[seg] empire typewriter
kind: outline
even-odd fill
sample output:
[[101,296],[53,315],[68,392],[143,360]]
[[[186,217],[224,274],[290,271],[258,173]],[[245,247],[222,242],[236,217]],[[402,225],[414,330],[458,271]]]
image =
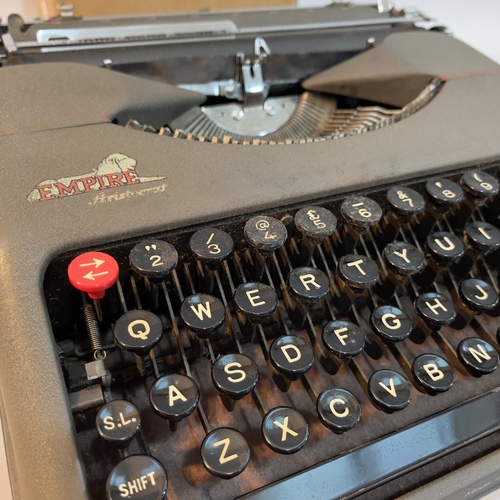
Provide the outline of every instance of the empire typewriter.
[[413,10],[396,10],[383,1],[372,7],[338,3],[320,9],[286,9],[107,19],[79,19],[68,15],[28,24],[15,14],[1,27],[0,130],[2,215],[0,221],[0,403],[14,500],[308,499],[477,498],[500,486],[499,270],[500,266],[500,67]]

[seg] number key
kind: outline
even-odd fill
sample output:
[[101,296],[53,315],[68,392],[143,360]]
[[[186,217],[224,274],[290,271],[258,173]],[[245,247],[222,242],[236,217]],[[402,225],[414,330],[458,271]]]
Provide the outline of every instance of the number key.
[[191,236],[190,243],[190,248],[194,255],[212,269],[217,269],[223,261],[227,259],[232,254],[234,246],[232,237],[227,233],[219,229],[211,228],[206,228],[196,232]]
[[364,232],[370,227],[376,225],[380,220],[382,216],[382,211],[379,205],[374,201],[368,198],[361,196],[350,196],[341,204],[341,213],[346,222],[354,229],[359,232]]
[[494,177],[486,173],[479,171],[469,171],[462,176],[461,183],[465,191],[474,198],[481,200],[489,199],[495,197],[499,191],[499,183]]
[[176,267],[178,260],[178,253],[174,246],[164,241],[160,240],[149,239],[143,241],[135,246],[131,251],[129,257],[130,266],[138,275],[153,281],[161,281],[167,277]]
[[461,187],[454,182],[447,179],[438,178],[440,179],[429,180],[426,184],[426,190],[431,199],[432,202],[443,210],[448,210],[452,206],[462,201],[464,195]]
[[245,225],[244,230],[244,234],[246,239],[251,246],[258,250],[264,255],[270,255],[276,250],[284,244],[287,238],[287,230],[283,223],[272,217],[260,215],[249,219]]

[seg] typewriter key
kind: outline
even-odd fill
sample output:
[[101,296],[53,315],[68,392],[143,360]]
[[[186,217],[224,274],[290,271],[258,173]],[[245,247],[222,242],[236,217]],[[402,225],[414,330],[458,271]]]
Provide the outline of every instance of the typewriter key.
[[210,473],[224,479],[230,479],[240,474],[247,467],[250,457],[250,448],[247,439],[237,430],[230,428],[217,428],[209,433],[205,438],[201,446],[201,456],[203,464]]
[[439,178],[437,179],[431,180],[426,183],[426,191],[430,198],[431,202],[439,211],[444,212],[448,210],[453,206],[461,202],[464,196],[462,188],[456,183],[447,179]]
[[181,306],[180,315],[187,327],[201,338],[207,338],[224,323],[225,317],[225,308],[221,301],[217,298],[207,294],[195,294],[185,299]]
[[386,245],[383,251],[383,255],[387,263],[390,270],[399,278],[412,275],[420,271],[424,264],[424,258],[421,252],[414,246],[408,243],[399,241]]
[[252,247],[261,252],[263,256],[268,256],[284,244],[287,238],[287,231],[285,225],[278,220],[272,217],[261,215],[249,219],[245,225],[244,230],[245,238]]
[[314,362],[314,354],[313,349],[310,343],[302,337],[297,335],[286,335],[277,338],[272,344],[269,351],[271,363],[278,371],[282,373],[291,380],[297,380],[300,376],[308,371],[312,366]]
[[379,269],[375,261],[368,257],[363,255],[353,254],[342,256],[338,264],[338,273],[343,281],[355,291],[359,291],[372,286],[376,283],[379,277]]
[[303,208],[297,212],[294,219],[296,227],[302,234],[302,235],[311,239],[318,244],[325,238],[331,236],[337,227],[337,219],[330,211],[322,207],[316,206],[310,206]]
[[307,441],[309,436],[309,427],[306,421],[300,412],[294,409],[287,407],[276,407],[269,411],[264,418],[261,427],[263,436],[266,443],[273,451],[282,454],[292,454],[297,452],[303,448]]
[[376,308],[371,315],[370,319],[370,323],[375,334],[376,334],[385,342],[398,342],[406,339],[410,334],[412,330],[412,322],[405,313],[396,307],[384,305]]
[[99,411],[96,417],[96,427],[99,434],[102,438],[122,448],[127,446],[140,428],[141,422],[139,410],[135,405],[128,401],[122,400],[114,400],[104,405]]
[[432,330],[437,330],[441,327],[452,323],[456,317],[457,313],[454,304],[449,298],[442,294],[433,292],[421,294],[415,301],[415,309],[419,315]]
[[155,459],[148,455],[133,455],[124,459],[116,465],[110,474],[107,480],[106,487],[107,500],[122,500],[125,498],[132,498],[135,500],[163,500],[166,495],[168,484],[167,474],[163,466]]
[[145,310],[131,310],[120,317],[113,328],[113,334],[115,342],[119,347],[126,351],[131,352],[139,356],[145,356],[160,341],[163,333],[163,325],[161,320],[157,315]]
[[343,361],[347,361],[361,353],[365,346],[365,337],[363,332],[356,324],[346,321],[337,320],[328,322],[324,327],[322,333],[322,339],[323,343],[328,350]]
[[359,403],[355,396],[350,392],[344,389],[338,388],[324,390],[317,399],[316,406],[320,421],[328,428],[334,432],[340,434],[353,428],[358,424],[361,418],[362,411]]
[[456,262],[462,258],[465,252],[465,246],[462,240],[452,233],[448,232],[434,232],[427,237],[426,244],[430,255],[440,266],[447,267],[451,262]]
[[382,216],[382,211],[379,205],[374,201],[368,198],[361,196],[350,196],[341,204],[341,214],[349,226],[359,233],[364,233],[371,227],[377,224],[380,220]]
[[154,410],[157,414],[173,423],[177,422],[190,415],[197,407],[199,400],[199,390],[197,385],[192,378],[182,374],[170,374],[161,377],[155,381],[150,390],[150,402]]
[[232,254],[234,247],[233,238],[227,233],[219,229],[210,228],[206,228],[195,232],[190,239],[190,249],[195,256],[207,265],[210,269],[214,270],[220,267],[221,263],[225,260]]
[[234,292],[234,300],[237,310],[247,319],[254,323],[260,323],[272,314],[276,308],[278,301],[276,293],[270,286],[262,283],[252,283],[250,282],[239,285]]
[[470,278],[462,281],[460,285],[460,296],[467,308],[476,313],[480,313],[492,310],[497,306],[499,301],[498,296],[493,287],[483,280]]
[[259,374],[257,366],[253,359],[246,355],[238,353],[219,356],[212,368],[212,380],[215,387],[218,391],[232,399],[236,400],[240,399],[251,392],[255,387],[257,383]]
[[404,409],[410,403],[412,396],[412,389],[408,380],[404,375],[392,370],[385,369],[374,372],[370,378],[368,384],[368,390],[370,398],[375,406],[386,413],[390,413]]
[[412,367],[412,373],[419,385],[428,393],[432,395],[439,393],[445,392],[451,388],[455,381],[455,374],[453,369],[449,363],[443,358],[437,355],[430,353],[419,355],[414,361]]
[[300,267],[294,269],[289,273],[288,280],[289,287],[295,296],[307,306],[312,306],[322,299],[328,294],[330,287],[329,279],[324,272],[316,268],[308,267]]
[[471,222],[465,227],[464,234],[466,244],[470,246],[475,251],[484,254],[497,249],[500,248],[500,231],[494,226],[486,222]]
[[459,358],[473,376],[479,376],[493,372],[497,367],[499,363],[499,357],[494,347],[487,342],[479,338],[472,337],[463,340],[459,345],[457,350]]
[[425,207],[425,202],[422,196],[412,188],[397,186],[388,190],[387,195],[387,199],[390,210],[402,219],[402,221],[408,221],[412,216],[421,212]]
[[463,176],[461,180],[461,184],[465,192],[475,199],[480,202],[493,198],[499,193],[499,183],[494,177],[484,172],[478,171],[468,171]]
[[163,280],[174,270],[177,265],[178,259],[178,253],[174,246],[167,242],[161,240],[149,239],[141,242],[133,247],[129,255],[129,262],[132,270],[142,277],[147,278],[153,282],[158,282]]

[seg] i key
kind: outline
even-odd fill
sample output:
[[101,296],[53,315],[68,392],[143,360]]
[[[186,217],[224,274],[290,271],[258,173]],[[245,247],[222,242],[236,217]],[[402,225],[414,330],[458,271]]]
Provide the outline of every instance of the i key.
[[122,500],[125,498],[132,498],[135,500],[163,500],[166,496],[168,484],[167,474],[164,468],[159,461],[148,455],[131,455],[119,462],[113,469],[108,477],[106,484],[106,494],[107,500]]
[[379,269],[375,261],[365,255],[349,254],[342,257],[339,261],[335,275],[337,284],[340,291],[340,297],[337,298],[337,307],[341,313],[345,313],[349,311],[354,301],[355,297],[366,289],[375,285],[379,277]]
[[296,228],[301,232],[303,237],[301,242],[300,253],[300,263],[305,266],[309,265],[314,249],[326,238],[331,236],[337,227],[337,219],[330,211],[322,207],[314,206],[310,206],[302,209],[297,212],[294,219]]
[[475,170],[466,172],[461,179],[461,185],[466,195],[465,201],[460,208],[454,215],[450,221],[453,227],[460,230],[464,227],[473,211],[476,207],[480,207],[486,204],[494,198],[499,193],[499,183],[494,177],[484,172]]
[[427,287],[431,285],[439,274],[445,270],[452,270],[452,264],[459,262],[465,254],[465,246],[462,240],[452,233],[441,231],[432,233],[427,237],[426,246],[428,253],[428,258],[425,266],[422,272],[415,277],[415,281],[422,287]]
[[219,328],[223,325],[225,318],[225,308],[221,301],[217,298],[207,294],[195,294],[186,298],[181,305],[180,314],[181,318],[186,325],[188,329],[202,339],[207,339]]
[[374,201],[369,198],[361,196],[350,196],[341,204],[341,213],[345,222],[344,226],[344,230],[342,234],[343,242],[343,253],[347,254],[353,251],[360,235],[366,233],[371,227],[377,225],[382,216],[382,211],[379,205]]
[[383,251],[383,256],[389,271],[386,275],[382,277],[382,285],[378,287],[377,292],[380,296],[386,299],[390,299],[394,294],[398,285],[402,283],[409,277],[421,271],[424,265],[424,257],[420,251],[414,245],[401,241],[387,244]]
[[175,431],[178,422],[190,415],[197,407],[199,400],[199,390],[197,384],[191,377],[181,374],[169,374],[157,379],[151,387],[149,396],[151,405],[154,411],[161,417],[168,421],[172,431]]
[[244,236],[247,241],[254,250],[253,255],[255,260],[253,268],[253,280],[260,281],[264,272],[266,260],[270,256],[285,243],[288,235],[287,230],[284,224],[278,220],[272,217],[261,215],[249,219],[245,225],[244,230]]
[[388,202],[389,212],[387,219],[383,219],[382,226],[382,231],[378,239],[381,244],[386,244],[393,241],[402,225],[409,223],[413,217],[421,213],[425,206],[425,202],[423,198],[419,193],[412,189],[407,187],[396,186],[388,190],[386,197]]
[[228,411],[233,411],[235,402],[253,391],[258,381],[258,367],[252,358],[241,353],[235,353],[219,356],[212,367],[212,381],[215,387],[220,393],[222,401]]
[[133,403],[123,400],[114,400],[104,405],[97,414],[96,419],[96,428],[100,436],[105,440],[116,445],[118,448],[126,448],[140,428],[141,422],[139,410]]

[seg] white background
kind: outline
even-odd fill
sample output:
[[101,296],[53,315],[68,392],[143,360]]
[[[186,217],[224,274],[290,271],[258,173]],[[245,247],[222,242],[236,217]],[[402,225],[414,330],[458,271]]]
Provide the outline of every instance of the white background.
[[[394,4],[398,7],[413,5],[418,7],[420,11],[452,29],[455,37],[467,43],[500,64],[500,0],[410,0],[406,1],[396,0]],[[44,15],[43,8],[43,0],[39,2],[32,0],[0,0],[0,16],[4,23],[10,13],[20,13],[26,21]],[[5,458],[2,433],[0,431],[0,500],[11,500],[7,469]],[[320,0],[298,0],[298,5],[304,7],[325,5],[331,2]],[[487,496],[484,500],[500,500],[500,492],[496,492]],[[353,2],[360,4],[373,4],[375,0],[360,0]]]

